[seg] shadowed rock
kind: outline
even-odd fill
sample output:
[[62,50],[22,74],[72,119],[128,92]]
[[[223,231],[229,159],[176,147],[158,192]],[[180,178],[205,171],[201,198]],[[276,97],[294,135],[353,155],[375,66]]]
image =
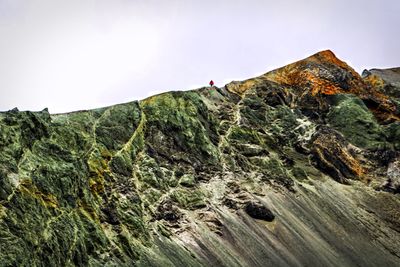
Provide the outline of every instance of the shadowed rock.
[[275,218],[275,216],[270,209],[269,209],[262,204],[257,202],[248,202],[245,206],[244,208],[247,214],[253,218],[263,220],[270,222],[274,220]]

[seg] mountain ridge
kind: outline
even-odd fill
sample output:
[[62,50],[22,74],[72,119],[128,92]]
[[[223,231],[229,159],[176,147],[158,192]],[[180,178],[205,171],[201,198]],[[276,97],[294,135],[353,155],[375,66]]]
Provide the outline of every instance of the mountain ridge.
[[167,92],[141,100],[97,109],[50,115],[46,109],[41,112],[21,112],[14,110],[0,114],[0,265],[7,266],[235,266],[378,266],[400,266],[400,208],[400,158],[399,87],[393,77],[387,78],[387,70],[365,72],[362,77],[328,50],[256,77],[240,82],[232,82],[223,87],[206,87],[195,90]]

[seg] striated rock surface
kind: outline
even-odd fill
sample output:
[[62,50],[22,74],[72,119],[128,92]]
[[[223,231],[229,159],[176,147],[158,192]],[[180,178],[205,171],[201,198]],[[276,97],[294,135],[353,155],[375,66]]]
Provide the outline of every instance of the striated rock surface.
[[400,266],[400,106],[399,89],[400,77],[398,69],[364,71],[362,77],[330,51],[323,51],[310,57],[252,79],[230,83],[222,88],[203,88],[191,91],[163,93],[144,100],[99,109],[61,114],[12,110],[0,114],[0,266]]

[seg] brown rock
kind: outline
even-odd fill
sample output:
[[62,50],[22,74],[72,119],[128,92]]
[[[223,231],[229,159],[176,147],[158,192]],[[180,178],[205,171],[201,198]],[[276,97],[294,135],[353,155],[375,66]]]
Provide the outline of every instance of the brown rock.
[[358,178],[362,175],[364,171],[360,163],[350,152],[347,141],[337,132],[330,128],[324,127],[317,132],[312,140],[312,147],[311,152],[318,168],[331,176],[340,183],[347,183],[346,179],[353,179]]

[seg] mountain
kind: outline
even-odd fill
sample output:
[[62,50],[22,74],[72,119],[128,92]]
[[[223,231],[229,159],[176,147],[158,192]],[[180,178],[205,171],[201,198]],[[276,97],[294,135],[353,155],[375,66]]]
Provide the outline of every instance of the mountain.
[[164,93],[146,99],[104,108],[61,114],[12,110],[0,114],[0,266],[400,266],[400,69],[365,70],[362,77],[330,51],[322,51],[305,59],[249,80],[231,82],[225,86]]

